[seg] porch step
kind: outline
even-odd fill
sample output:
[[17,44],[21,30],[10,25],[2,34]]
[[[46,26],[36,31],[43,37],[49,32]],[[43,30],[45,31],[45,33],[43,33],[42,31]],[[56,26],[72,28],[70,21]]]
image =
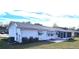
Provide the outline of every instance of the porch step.
[[66,39],[53,39],[55,40],[50,40],[48,41],[57,43],[66,41]]

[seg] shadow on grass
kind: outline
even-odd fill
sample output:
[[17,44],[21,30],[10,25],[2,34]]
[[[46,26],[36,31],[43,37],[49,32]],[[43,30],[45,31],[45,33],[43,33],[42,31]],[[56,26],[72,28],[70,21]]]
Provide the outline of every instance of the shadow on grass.
[[41,41],[29,43],[23,44],[11,44],[13,45],[9,44],[8,43],[8,39],[6,38],[0,38],[0,49],[21,49],[34,47],[42,45],[51,44],[53,42],[45,41]]
[[0,49],[2,49],[9,48],[8,43],[7,45],[8,41],[7,38],[2,38],[1,36],[0,41]]
[[74,42],[79,40],[66,40],[68,41],[64,41],[67,42]]
[[[53,43],[52,42],[46,41],[37,41],[39,42],[34,42],[23,44],[12,45],[13,47],[13,49],[19,49],[30,48],[39,46],[49,44]],[[12,48],[12,47],[11,46],[11,48]]]
[[[0,49],[26,49],[24,48],[28,49],[27,48],[37,47],[43,45],[54,43],[55,42],[43,41],[34,42],[22,44],[11,44],[13,45],[9,44],[8,43],[8,39],[6,38],[0,38]],[[74,42],[79,40],[73,40],[75,39],[71,40],[64,41],[67,42]]]

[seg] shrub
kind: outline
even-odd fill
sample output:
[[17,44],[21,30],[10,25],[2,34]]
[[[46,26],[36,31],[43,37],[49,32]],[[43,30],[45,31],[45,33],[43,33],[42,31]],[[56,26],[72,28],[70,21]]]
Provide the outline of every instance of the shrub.
[[48,40],[53,40],[51,41],[57,40],[52,38],[51,38]]
[[0,39],[3,41],[8,41],[9,38],[5,38],[7,37]]
[[28,43],[29,41],[27,37],[23,37],[22,40],[23,43]]
[[69,39],[70,41],[75,39],[72,38]]
[[33,39],[35,40],[36,43],[39,39],[38,37],[37,37]]
[[34,41],[33,37],[30,37],[29,40],[29,42],[34,42]]
[[14,39],[16,38],[12,37],[9,37],[8,40],[10,42],[15,42]]

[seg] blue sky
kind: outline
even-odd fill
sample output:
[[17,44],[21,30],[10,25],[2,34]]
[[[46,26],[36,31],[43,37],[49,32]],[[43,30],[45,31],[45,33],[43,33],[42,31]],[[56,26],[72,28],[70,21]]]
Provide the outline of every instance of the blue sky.
[[22,22],[22,21],[26,22],[30,21],[32,23],[38,23],[42,24],[46,26],[53,26],[54,22],[55,23],[60,26],[65,27],[79,27],[79,1],[77,0],[0,0],[0,22],[7,23],[9,23],[11,21],[18,21]]

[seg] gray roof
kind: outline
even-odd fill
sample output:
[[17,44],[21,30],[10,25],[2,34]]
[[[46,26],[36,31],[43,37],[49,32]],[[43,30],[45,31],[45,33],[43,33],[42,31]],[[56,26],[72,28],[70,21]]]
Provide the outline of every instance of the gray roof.
[[33,24],[26,22],[28,23],[22,22],[10,22],[13,23],[17,24],[17,27],[23,29],[28,29],[41,30],[45,30],[52,31],[55,30],[51,27],[47,27],[42,25],[37,25]]
[[59,31],[68,31],[69,32],[73,30],[67,30],[59,28],[54,28],[41,25],[37,25],[33,24],[26,22],[28,23],[22,22],[10,22],[13,23],[17,24],[17,27],[23,29],[30,29],[39,30],[43,30],[52,31],[56,31],[54,30]]

